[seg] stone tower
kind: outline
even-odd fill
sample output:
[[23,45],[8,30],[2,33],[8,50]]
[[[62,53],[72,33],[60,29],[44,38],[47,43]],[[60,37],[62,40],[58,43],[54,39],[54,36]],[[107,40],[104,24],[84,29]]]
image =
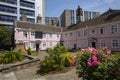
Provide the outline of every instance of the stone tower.
[[79,5],[76,11],[76,22],[78,23],[83,21],[83,14],[82,7],[81,9]]
[[40,14],[38,14],[37,19],[37,23],[40,24],[42,23],[42,16],[41,18]]

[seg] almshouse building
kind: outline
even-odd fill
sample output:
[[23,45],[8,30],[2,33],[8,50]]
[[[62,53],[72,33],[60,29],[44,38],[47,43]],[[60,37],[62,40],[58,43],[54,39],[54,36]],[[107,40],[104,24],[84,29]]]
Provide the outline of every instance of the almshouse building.
[[69,49],[77,48],[75,49],[84,48],[91,47],[100,48],[107,47],[113,51],[120,51],[120,10],[115,10],[109,9],[109,10],[100,16],[94,19],[89,20],[84,22],[80,22],[77,24],[70,26],[66,28],[64,28],[62,36],[62,40],[63,40],[65,46]]
[[32,50],[38,50],[36,49],[45,50],[46,48],[53,47],[58,43],[62,42],[68,49],[75,49],[91,47],[100,48],[107,47],[113,51],[120,51],[120,10],[114,10],[110,9],[98,17],[87,21],[82,22],[81,20],[82,18],[82,10],[79,6],[77,13],[78,24],[75,24],[68,27],[62,28],[60,28],[49,26],[38,24],[34,24],[26,22],[18,21],[15,22],[14,27],[15,25],[14,31],[15,29],[15,43],[23,43],[25,44],[25,48],[31,47]]
[[49,26],[39,24],[35,24],[21,21],[17,21],[14,23],[15,29],[14,27],[15,35],[15,44],[24,43],[25,47],[26,50],[29,46],[32,50],[39,50],[37,49],[43,50],[47,49],[45,48],[53,47],[60,42],[61,34],[60,36],[61,32],[61,28]]

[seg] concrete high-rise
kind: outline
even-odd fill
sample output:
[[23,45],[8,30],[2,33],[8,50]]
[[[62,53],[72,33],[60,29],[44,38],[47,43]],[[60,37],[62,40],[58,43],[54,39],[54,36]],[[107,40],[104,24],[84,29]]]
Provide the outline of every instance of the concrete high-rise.
[[18,20],[22,20],[21,15],[22,17],[22,14],[26,15],[26,19],[23,20],[27,20],[25,21],[35,23],[37,22],[37,16],[39,15],[41,18],[41,24],[44,24],[45,22],[44,13],[45,15],[44,10],[45,10],[44,7],[44,0],[0,0],[0,26],[4,26],[13,27],[13,21]]
[[51,26],[55,26],[59,27],[60,26],[59,21],[59,17],[45,17],[45,24]]
[[69,26],[76,23],[76,11],[75,10],[71,10],[67,9],[68,10],[63,10],[65,11],[61,14],[60,19],[60,24],[62,27]]
[[[78,22],[84,21],[92,19],[98,17],[100,14],[100,12],[86,11],[82,10],[82,7],[81,9],[79,5],[78,9],[79,7],[79,11],[73,10],[67,10],[67,9],[63,11],[63,12],[60,17],[60,23],[62,27],[64,27],[72,25],[77,23]],[[79,12],[80,16],[77,16]],[[78,21],[77,22],[77,20],[78,20]],[[81,21],[79,21],[79,20],[80,20]]]

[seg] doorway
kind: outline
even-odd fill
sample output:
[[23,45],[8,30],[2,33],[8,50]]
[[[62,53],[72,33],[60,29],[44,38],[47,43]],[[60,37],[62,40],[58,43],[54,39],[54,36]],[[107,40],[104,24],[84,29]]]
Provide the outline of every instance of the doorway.
[[92,47],[95,48],[96,48],[96,42],[92,42]]
[[38,53],[39,48],[39,44],[37,42],[36,46],[36,50]]

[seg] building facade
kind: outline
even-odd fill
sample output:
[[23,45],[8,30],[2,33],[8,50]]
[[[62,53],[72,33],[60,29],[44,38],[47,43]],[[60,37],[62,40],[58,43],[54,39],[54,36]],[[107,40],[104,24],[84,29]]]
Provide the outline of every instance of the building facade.
[[17,21],[14,23],[15,29],[14,27],[15,33],[14,32],[15,37],[14,35],[15,43],[16,45],[19,44],[23,43],[25,45],[25,49],[28,49],[29,46],[32,50],[39,50],[37,49],[42,50],[47,50],[45,49],[53,47],[57,44],[60,43],[61,35],[61,28],[50,26],[43,25],[39,24],[28,23],[28,22]]
[[14,27],[15,33],[15,42],[16,44],[20,43],[24,43],[27,50],[28,46],[32,48],[32,50],[36,50],[38,48],[42,49],[40,50],[44,50],[47,48],[54,47],[57,43],[61,43],[69,49],[77,49],[82,48],[82,49],[90,47],[98,48],[102,48],[107,47],[112,51],[120,51],[120,10],[114,10],[110,9],[98,17],[97,18],[86,21],[81,22],[77,24],[62,28],[59,28],[51,26],[47,26],[38,24],[34,24],[25,22],[15,22],[15,29]]
[[59,21],[59,17],[45,17],[45,24],[51,26],[58,26],[59,27],[60,26]]
[[120,34],[119,36],[120,32],[120,10],[109,10],[102,15],[94,19],[92,19],[88,21],[81,22],[78,24],[64,28],[64,32],[62,34],[62,40],[64,45],[69,49],[73,49],[86,48],[91,47],[100,48],[109,47],[107,48],[113,51],[120,51]]
[[100,12],[87,11],[83,11],[83,21],[85,21],[96,18],[97,17],[100,15]]
[[60,25],[63,27],[69,26],[76,23],[76,14],[75,10],[63,10],[65,11],[61,14],[60,19]]
[[0,0],[0,25],[3,26],[13,27],[13,22],[16,20],[21,20],[21,15],[24,14],[27,16],[27,20],[26,18],[27,22],[29,22],[36,23],[37,21],[37,16],[40,15],[42,19],[42,24],[44,24],[44,0]]

